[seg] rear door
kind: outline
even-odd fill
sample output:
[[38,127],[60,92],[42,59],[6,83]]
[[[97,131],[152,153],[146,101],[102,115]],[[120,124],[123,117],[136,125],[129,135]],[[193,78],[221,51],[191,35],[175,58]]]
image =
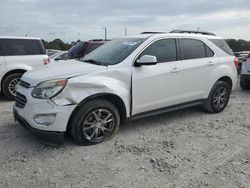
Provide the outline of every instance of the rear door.
[[207,96],[207,91],[209,80],[210,73],[212,72],[216,64],[214,57],[213,59],[214,53],[205,43],[200,40],[196,39],[184,38],[179,39],[181,49],[182,59],[182,98],[181,102],[184,103],[206,98]]

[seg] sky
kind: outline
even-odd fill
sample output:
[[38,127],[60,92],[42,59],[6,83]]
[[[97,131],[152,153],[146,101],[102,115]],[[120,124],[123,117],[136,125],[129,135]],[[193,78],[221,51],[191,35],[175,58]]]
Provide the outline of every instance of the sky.
[[127,30],[127,35],[135,35],[145,31],[164,31],[168,32],[175,29],[197,30],[208,31],[212,32],[224,38],[230,38],[250,40],[250,4],[249,0],[124,0],[44,0],[0,0],[0,35],[9,36],[23,36],[38,37],[49,41],[58,38],[68,42],[79,40],[99,39],[104,38],[104,28],[107,28],[107,36],[109,39],[125,36],[125,27]]

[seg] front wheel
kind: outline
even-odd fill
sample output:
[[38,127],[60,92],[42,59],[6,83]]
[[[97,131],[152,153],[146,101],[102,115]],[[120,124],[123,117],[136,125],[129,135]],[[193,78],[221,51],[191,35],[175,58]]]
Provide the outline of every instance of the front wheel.
[[15,100],[16,90],[16,86],[19,82],[23,74],[24,73],[16,73],[12,74],[8,76],[7,77],[3,82],[3,93],[7,98],[11,100]]
[[209,96],[207,100],[204,105],[204,109],[209,112],[212,113],[218,113],[224,110],[228,103],[230,96],[231,91],[230,87],[228,83],[224,81],[219,81],[215,83],[215,84],[210,92]]
[[120,117],[118,109],[111,103],[105,100],[99,99],[87,102],[81,106],[73,117],[70,126],[70,131],[72,136],[76,143],[80,145],[84,145],[97,144],[110,139],[114,137],[117,132],[119,128],[120,122]]

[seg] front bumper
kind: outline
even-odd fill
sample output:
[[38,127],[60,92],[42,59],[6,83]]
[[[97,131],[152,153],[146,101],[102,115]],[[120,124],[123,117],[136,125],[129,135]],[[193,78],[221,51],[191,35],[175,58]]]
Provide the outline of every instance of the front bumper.
[[[25,88],[20,86],[15,90],[19,93],[26,97],[26,101],[25,105],[21,106],[15,105],[13,108],[14,113],[14,117],[18,122],[29,130],[35,135],[40,138],[46,141],[57,144],[61,144],[63,142],[64,134],[67,129],[68,122],[73,111],[77,105],[58,105],[49,99],[36,99],[31,96],[32,88]],[[38,115],[45,115],[47,114],[55,114],[55,117],[52,123],[48,125],[40,124],[33,119]]]
[[64,132],[47,131],[41,130],[31,127],[29,123],[22,117],[18,114],[17,109],[16,111],[14,107],[13,111],[13,115],[15,120],[16,121],[31,132],[38,138],[50,143],[57,144],[55,145],[59,145],[63,144],[64,138]]

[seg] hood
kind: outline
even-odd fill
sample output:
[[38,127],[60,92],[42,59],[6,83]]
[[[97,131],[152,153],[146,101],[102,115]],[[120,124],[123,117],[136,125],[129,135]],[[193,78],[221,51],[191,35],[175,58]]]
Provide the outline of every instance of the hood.
[[107,69],[107,67],[98,65],[96,65],[75,60],[67,60],[69,61],[60,62],[42,66],[33,70],[26,72],[21,79],[26,82],[30,84],[32,85],[30,86],[35,86],[40,83],[44,81],[49,80],[64,78],[68,78],[91,73],[99,71],[103,71]]

